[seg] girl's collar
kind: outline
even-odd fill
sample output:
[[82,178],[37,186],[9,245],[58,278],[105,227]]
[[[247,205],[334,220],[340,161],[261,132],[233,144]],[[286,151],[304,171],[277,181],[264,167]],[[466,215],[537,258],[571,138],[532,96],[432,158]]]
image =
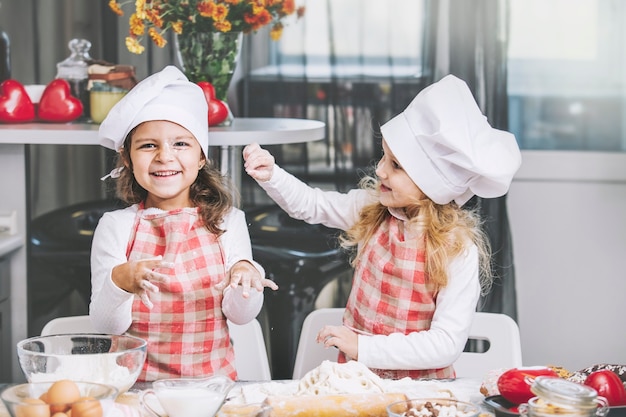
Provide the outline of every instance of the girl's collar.
[[406,214],[405,213],[404,209],[396,208],[388,208],[389,213],[393,216],[399,220],[403,221],[407,221],[409,220]]

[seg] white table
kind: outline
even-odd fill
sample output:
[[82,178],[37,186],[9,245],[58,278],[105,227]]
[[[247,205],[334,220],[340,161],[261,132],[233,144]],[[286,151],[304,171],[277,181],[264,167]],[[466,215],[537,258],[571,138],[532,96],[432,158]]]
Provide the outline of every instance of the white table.
[[221,146],[220,165],[222,174],[229,175],[234,182],[240,189],[240,169],[235,169],[240,166],[242,156],[236,151],[238,146],[244,146],[254,142],[264,145],[271,145],[308,142],[323,139],[325,135],[325,124],[319,121],[299,119],[275,118],[235,118],[231,126],[225,127],[214,127],[209,129],[209,146]]
[[[26,255],[28,179],[27,145],[33,144],[56,145],[99,145],[97,137],[99,125],[75,123],[64,124],[44,123],[27,123],[25,124],[0,124],[0,213],[17,211],[17,235],[0,241],[7,251],[11,252],[11,337],[13,346],[27,335],[27,259]],[[230,175],[236,185],[240,182],[239,173],[233,169],[241,159],[241,155],[235,152],[237,147],[256,142],[262,145],[272,145],[290,143],[299,143],[323,139],[325,135],[325,126],[323,122],[300,119],[263,118],[240,118],[235,120],[231,126],[211,128],[209,138],[210,146],[221,146],[221,169],[224,174]],[[22,373],[16,361],[13,365],[13,376],[16,380]]]
[[[280,118],[236,118],[230,126],[224,127],[213,127],[209,129],[209,146],[221,146],[220,165],[222,174],[230,176],[236,184],[240,184],[239,172],[233,171],[241,157],[235,153],[236,147],[256,142],[262,145],[271,145],[308,142],[323,139],[325,135],[325,124],[319,121],[302,119]],[[79,123],[73,124],[62,124],[29,123],[25,124],[0,125],[0,144],[27,144],[98,145],[97,136],[99,125]]]

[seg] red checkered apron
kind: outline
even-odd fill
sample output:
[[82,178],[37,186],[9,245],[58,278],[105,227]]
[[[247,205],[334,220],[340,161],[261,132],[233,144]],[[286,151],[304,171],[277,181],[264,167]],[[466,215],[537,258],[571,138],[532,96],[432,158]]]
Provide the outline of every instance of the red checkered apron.
[[[379,228],[368,244],[365,248],[355,273],[360,279],[354,279],[343,320],[344,324],[369,333],[386,335],[396,332],[407,333],[429,329],[436,306],[435,301],[437,293],[435,286],[428,282],[426,273],[424,272],[425,256],[422,240],[413,239],[405,240],[403,231],[399,228],[399,220],[391,216]],[[453,378],[455,374],[452,366],[444,368],[421,370],[391,370],[371,369],[380,376],[389,379],[414,378]]]
[[196,208],[185,208],[157,214],[146,214],[140,206],[127,249],[128,260],[138,260],[161,255],[165,261],[174,262],[174,271],[167,271],[171,281],[159,285],[161,291],[149,294],[154,306],[150,311],[136,295],[133,303],[132,320],[128,333],[147,340],[147,358],[138,381],[152,381],[158,379],[185,376],[204,376],[218,373],[227,375],[236,380],[237,375],[234,366],[234,351],[230,341],[226,319],[221,310],[222,292],[214,288],[225,276],[224,257],[221,246],[216,237],[205,228]]

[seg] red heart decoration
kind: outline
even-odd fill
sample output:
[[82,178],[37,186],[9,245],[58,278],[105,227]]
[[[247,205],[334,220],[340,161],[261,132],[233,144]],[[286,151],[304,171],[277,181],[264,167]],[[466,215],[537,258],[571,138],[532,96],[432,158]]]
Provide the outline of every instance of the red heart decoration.
[[227,119],[228,115],[228,108],[224,102],[216,98],[215,94],[215,90],[212,84],[206,81],[201,81],[196,83],[201,87],[203,91],[208,104],[208,122],[209,126],[214,126],[218,125]]
[[32,121],[35,117],[35,108],[23,85],[17,81],[12,79],[7,79],[0,84],[0,122],[11,123]]
[[83,114],[83,106],[81,101],[70,94],[70,84],[65,79],[55,79],[48,84],[45,89],[40,100],[38,114],[40,120],[51,122],[67,122],[75,120]]

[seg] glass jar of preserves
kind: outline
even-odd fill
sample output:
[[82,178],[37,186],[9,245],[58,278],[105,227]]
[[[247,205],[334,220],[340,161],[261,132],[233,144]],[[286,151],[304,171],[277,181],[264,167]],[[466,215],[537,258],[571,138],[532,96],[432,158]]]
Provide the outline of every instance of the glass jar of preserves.
[[90,116],[93,123],[101,123],[114,105],[124,97],[126,93],[136,85],[135,70],[133,66],[121,65],[114,65],[94,64],[89,67],[89,83],[88,87],[90,92]]
[[562,416],[583,417],[603,417],[609,412],[608,403],[604,397],[598,396],[597,391],[590,387],[563,379],[558,377],[548,377],[540,376],[531,381],[527,381],[531,386],[531,390],[536,396],[532,398],[525,404],[521,404],[519,407],[520,414],[524,417],[552,417],[556,415]]

